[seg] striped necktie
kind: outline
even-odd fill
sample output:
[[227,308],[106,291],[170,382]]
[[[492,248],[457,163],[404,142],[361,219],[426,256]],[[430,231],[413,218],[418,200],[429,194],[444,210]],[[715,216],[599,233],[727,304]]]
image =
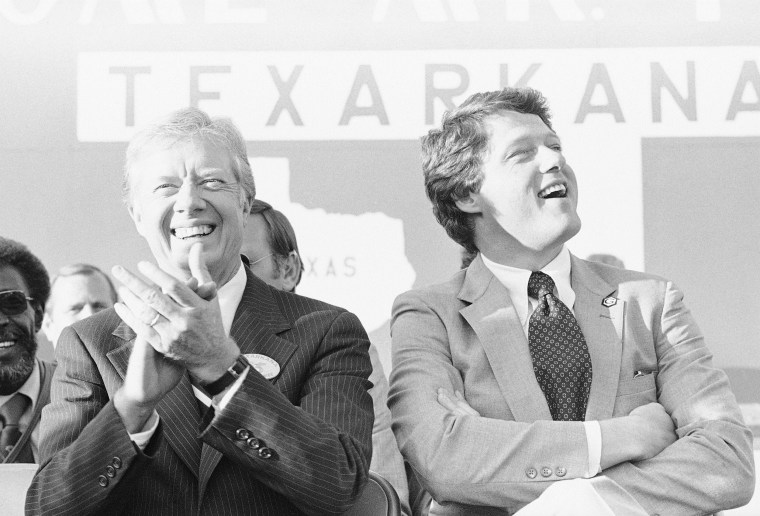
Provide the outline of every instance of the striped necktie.
[[2,425],[2,430],[0,430],[0,459],[3,459],[10,453],[22,434],[19,428],[19,422],[27,407],[30,401],[28,397],[21,393],[17,393],[0,407],[0,425]]

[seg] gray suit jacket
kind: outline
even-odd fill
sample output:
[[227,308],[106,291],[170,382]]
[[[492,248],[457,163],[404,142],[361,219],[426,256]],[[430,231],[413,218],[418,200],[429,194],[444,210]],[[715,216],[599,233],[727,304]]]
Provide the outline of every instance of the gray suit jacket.
[[52,400],[43,413],[41,431],[41,466],[27,495],[26,513],[63,515],[106,514],[186,515],[193,514],[340,514],[351,504],[365,483],[371,454],[372,402],[368,393],[370,369],[367,336],[357,318],[345,310],[269,287],[246,269],[247,283],[230,332],[243,353],[259,353],[275,359],[281,368],[279,375],[269,381],[253,369],[223,411],[201,415],[187,376],[157,405],[161,424],[143,453],[132,442],[112,402],[114,393],[122,385],[135,334],[109,309],[65,329],[56,348],[58,363],[52,386]]
[[[510,514],[536,498],[552,482],[581,477],[587,468],[588,451],[582,422],[554,422],[533,371],[527,340],[506,290],[479,258],[445,284],[405,293],[394,303],[392,324],[393,358],[389,403],[393,416],[393,427],[403,455],[438,503],[431,512],[446,514]],[[594,375],[585,420],[599,420],[627,415],[634,408],[657,400],[674,419],[679,439],[655,458],[637,463],[624,463],[604,471],[594,481],[630,494],[649,512],[671,516],[704,514],[746,503],[753,494],[752,435],[745,426],[724,372],[713,366],[711,356],[679,290],[672,283],[653,276],[572,258],[571,283],[576,296],[574,312],[587,341]],[[450,415],[437,401],[437,388],[461,391],[480,417]],[[647,373],[634,379],[635,370]]]

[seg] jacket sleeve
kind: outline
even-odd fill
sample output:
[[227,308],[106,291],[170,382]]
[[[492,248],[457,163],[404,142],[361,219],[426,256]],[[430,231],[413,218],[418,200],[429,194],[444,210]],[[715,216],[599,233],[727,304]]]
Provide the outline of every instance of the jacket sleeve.
[[[109,398],[95,363],[78,334],[69,327],[61,334],[57,348],[57,365],[51,388],[51,401],[43,410],[40,432],[40,467],[27,493],[26,514],[80,515],[101,513],[111,504],[118,504],[128,493],[135,477],[150,458],[134,446],[121,419]],[[160,426],[153,440],[161,440]]]
[[308,371],[294,402],[251,367],[241,386],[222,410],[216,414],[200,435],[202,439],[230,459],[253,471],[258,479],[272,489],[283,494],[303,511],[310,514],[340,514],[350,507],[366,482],[371,454],[371,432],[374,418],[371,399],[368,393],[368,378],[371,368],[367,349],[370,342],[356,316],[347,312],[341,312],[329,319],[328,327],[321,335],[314,361],[301,369]]
[[391,415],[387,406],[388,392],[388,382],[376,346],[370,344],[370,357],[372,364],[372,372],[370,379],[374,385],[369,391],[373,400],[375,419],[372,435],[373,451],[370,469],[389,481],[396,491],[400,500],[402,513],[406,516],[410,516],[412,512],[409,505],[409,486],[403,459],[398,448],[391,426]]
[[662,282],[659,306],[651,323],[658,364],[656,381],[658,401],[673,418],[678,440],[652,459],[634,463],[623,463],[602,472],[632,494],[648,512],[671,515],[709,514],[749,503],[754,489],[754,475],[752,434],[745,425],[725,373],[712,365],[712,355],[706,347],[701,333],[690,312],[684,304],[682,292],[670,282]]
[[584,425],[580,422],[538,421],[531,423],[489,417],[453,416],[437,402],[437,390],[442,387],[452,393],[456,390],[463,392],[463,375],[479,373],[467,369],[467,364],[454,364],[450,347],[450,336],[444,323],[449,317],[443,316],[416,292],[409,292],[398,297],[394,305],[392,322],[393,368],[391,375],[389,403],[393,417],[393,428],[403,456],[411,465],[420,481],[436,501],[498,507],[514,510],[537,498],[551,483],[545,480],[540,471],[526,472],[525,464],[550,465],[563,464],[567,470],[565,478],[578,478],[586,472],[588,465],[588,451]]

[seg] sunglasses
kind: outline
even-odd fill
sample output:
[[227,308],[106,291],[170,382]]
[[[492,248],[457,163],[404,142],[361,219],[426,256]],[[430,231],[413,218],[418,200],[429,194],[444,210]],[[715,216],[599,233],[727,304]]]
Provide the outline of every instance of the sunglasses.
[[33,301],[33,298],[27,297],[23,291],[17,290],[9,290],[0,292],[0,310],[7,316],[14,316],[22,314],[26,310],[28,301]]

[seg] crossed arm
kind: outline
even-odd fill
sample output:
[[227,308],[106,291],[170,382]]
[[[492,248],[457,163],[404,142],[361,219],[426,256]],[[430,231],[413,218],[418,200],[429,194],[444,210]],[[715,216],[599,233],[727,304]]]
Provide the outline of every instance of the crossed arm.
[[[584,476],[588,454],[583,423],[545,421],[515,422],[500,398],[488,403],[478,398],[483,417],[450,411],[438,401],[440,387],[447,391],[450,402],[457,391],[463,392],[466,375],[490,375],[489,371],[473,371],[451,349],[444,316],[413,293],[399,297],[393,312],[394,369],[389,403],[394,416],[394,428],[402,453],[437,501],[506,508],[514,511],[538,497],[552,482],[539,478],[526,478],[525,464],[567,467],[566,480]],[[625,416],[602,422],[602,473],[598,478],[631,494],[647,510],[669,515],[707,513],[746,503],[752,493],[753,477],[751,435],[742,422],[724,374],[711,366],[709,354],[687,309],[683,306],[681,293],[669,283],[661,294],[660,310],[652,332],[659,361],[658,404],[642,406]],[[668,437],[674,425],[677,433]],[[672,423],[660,417],[665,413]]]

